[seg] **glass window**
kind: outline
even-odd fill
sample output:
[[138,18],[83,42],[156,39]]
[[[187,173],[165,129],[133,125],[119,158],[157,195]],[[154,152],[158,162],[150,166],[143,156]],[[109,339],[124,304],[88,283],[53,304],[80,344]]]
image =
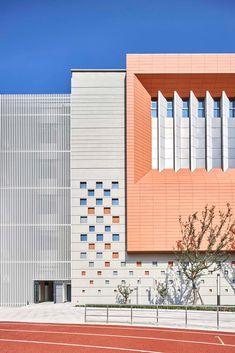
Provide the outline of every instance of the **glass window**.
[[157,261],[153,261],[152,264],[153,266],[157,266],[158,262],[157,264]]
[[89,267],[94,267],[94,262],[89,262]]
[[105,189],[107,190],[104,190],[104,196],[107,196],[105,197],[110,196],[110,194],[111,194],[109,189]]
[[94,232],[95,230],[95,226],[89,226],[89,232]]
[[235,118],[235,100],[230,100],[229,105],[229,117],[231,118]]
[[96,182],[96,188],[98,189],[102,189],[103,187],[103,183],[101,182]]
[[87,199],[80,199],[80,205],[87,205]]
[[113,207],[115,205],[119,205],[119,199],[115,198],[114,199],[113,197],[112,202]]
[[113,181],[112,184],[112,189],[118,189],[119,187],[119,182],[115,181]]
[[220,109],[220,101],[218,100],[214,100],[214,117],[217,118],[221,116]]
[[80,188],[82,189],[86,189],[87,187],[87,183],[85,182],[80,182]]
[[183,104],[182,115],[184,118],[188,118],[189,116],[189,100],[183,100]]
[[134,272],[133,271],[129,271],[129,275],[132,276],[133,276]]
[[96,240],[99,241],[103,241],[103,234],[97,234],[96,236]]
[[85,259],[87,257],[87,253],[85,252],[81,252],[80,254],[80,258],[83,259]]
[[100,224],[101,223],[103,223],[103,216],[97,216],[96,218],[96,222]]
[[80,240],[83,241],[87,241],[87,234],[81,234],[80,236]]
[[111,226],[105,226],[105,232],[110,232],[111,230]]
[[97,260],[98,259],[102,259],[103,257],[103,253],[101,252],[97,252],[96,255]]
[[126,267],[126,262],[121,262],[121,267]]
[[113,234],[112,236],[112,240],[115,241],[119,241],[119,234]]
[[105,280],[105,284],[108,285],[110,284],[110,280]]
[[94,190],[93,189],[89,189],[88,192],[88,196],[94,196],[95,194]]
[[118,271],[113,271],[113,275],[116,276],[118,275]]
[[103,205],[103,199],[96,199],[96,205],[99,206]]
[[198,117],[201,118],[205,118],[205,101],[203,100],[198,100]]
[[158,113],[157,108],[158,110],[157,102],[156,100],[152,100],[151,103],[151,116],[152,118],[156,118],[158,115]]
[[87,223],[87,217],[85,216],[81,216],[80,219],[80,223],[85,224],[83,223]]
[[167,117],[172,118],[173,118],[173,102],[172,100],[168,100],[167,103]]

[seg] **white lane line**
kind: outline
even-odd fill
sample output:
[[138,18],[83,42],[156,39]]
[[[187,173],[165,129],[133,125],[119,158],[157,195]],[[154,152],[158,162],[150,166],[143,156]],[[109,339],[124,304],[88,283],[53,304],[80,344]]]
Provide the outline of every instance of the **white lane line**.
[[[168,338],[153,337],[135,336],[121,335],[107,334],[87,333],[72,332],[58,331],[52,331],[32,330],[26,330],[6,329],[0,329],[0,331],[7,332],[16,332],[33,333],[54,334],[60,334],[73,335],[86,336],[107,337],[118,338],[122,338],[135,339],[133,340],[139,339],[143,340],[162,341],[172,342],[187,343],[197,344],[210,345],[217,345],[215,346],[221,345],[221,343],[206,342],[202,341],[187,340],[183,340]],[[225,346],[235,347],[235,344],[223,344]]]
[[220,337],[221,336],[214,336],[218,338],[222,345],[225,345],[223,341]]
[[[202,330],[181,329],[174,329],[170,328],[164,329],[156,327],[150,328],[148,328],[140,326],[134,326],[130,327],[123,325],[106,325],[98,324],[94,325],[88,324],[75,324],[60,323],[58,324],[54,323],[50,323],[22,322],[13,322],[9,321],[1,322],[0,320],[0,325],[8,325],[8,324],[12,325],[35,326],[47,326],[45,327],[52,326],[59,327],[64,326],[78,328],[91,328],[102,329],[104,328],[109,329],[126,330],[141,331],[166,332],[170,333],[171,332],[182,333],[191,334],[208,335],[212,336],[216,333],[215,331],[205,332]],[[219,336],[228,336],[235,337],[235,333],[229,332],[231,333],[227,333],[223,331],[221,331]]]
[[142,350],[126,348],[121,348],[115,347],[109,346],[111,347],[103,346],[88,345],[80,344],[60,343],[54,342],[40,341],[20,340],[4,339],[0,339],[0,341],[11,342],[37,344],[53,345],[64,346],[81,347],[86,348],[114,350],[121,351],[128,351],[142,353],[161,353],[163,352],[152,351]]

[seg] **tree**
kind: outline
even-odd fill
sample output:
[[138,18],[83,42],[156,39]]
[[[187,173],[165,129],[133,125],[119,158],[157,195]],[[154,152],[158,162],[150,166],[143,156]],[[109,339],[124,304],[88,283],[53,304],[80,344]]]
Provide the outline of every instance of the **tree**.
[[217,219],[216,218],[215,206],[209,207],[207,204],[201,214],[197,212],[190,215],[186,221],[183,221],[181,217],[179,217],[182,238],[177,241],[175,252],[177,260],[181,268],[183,273],[192,285],[191,293],[193,294],[193,304],[196,305],[199,296],[202,304],[203,304],[199,291],[197,287],[198,282],[204,271],[209,269],[212,273],[220,269],[222,264],[228,259],[230,251],[235,249],[235,240],[234,236],[235,230],[235,224],[232,218],[232,211],[230,205],[227,204],[226,212],[219,211]]
[[156,286],[157,298],[156,298],[157,300],[158,305],[160,302],[164,302],[168,294],[168,291],[167,282],[158,282]]
[[126,304],[129,297],[133,291],[133,289],[129,286],[131,285],[121,284],[117,286],[118,290],[118,291],[123,298],[124,305],[125,304]]

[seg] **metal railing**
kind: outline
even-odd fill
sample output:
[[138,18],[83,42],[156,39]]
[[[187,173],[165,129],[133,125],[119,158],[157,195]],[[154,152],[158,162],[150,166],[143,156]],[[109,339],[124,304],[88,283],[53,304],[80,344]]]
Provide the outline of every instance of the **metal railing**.
[[152,306],[124,305],[117,306],[109,305],[103,306],[89,305],[85,305],[84,312],[84,322],[95,322],[133,324],[143,324],[159,326],[184,327],[211,329],[235,330],[235,306],[195,306],[197,307],[190,306],[160,305]]

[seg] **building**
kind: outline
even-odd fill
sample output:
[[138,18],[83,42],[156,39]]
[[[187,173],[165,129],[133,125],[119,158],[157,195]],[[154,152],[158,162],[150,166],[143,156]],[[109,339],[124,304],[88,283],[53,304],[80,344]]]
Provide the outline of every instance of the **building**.
[[[117,284],[126,283],[135,289],[130,298],[131,303],[149,304],[154,302],[156,283],[167,281],[172,303],[181,303],[187,294],[187,286],[177,268],[174,258],[173,247],[179,236],[178,215],[186,216],[193,211],[202,209],[206,203],[214,204],[222,210],[229,201],[235,210],[235,118],[235,54],[146,54],[140,55],[127,55],[127,70],[72,70],[71,95],[2,95],[0,99],[1,139],[0,200],[1,249],[0,258],[0,301],[2,305],[20,305],[35,301],[53,300],[57,302],[70,300],[74,303],[114,303],[120,300],[117,289]],[[235,253],[231,257],[221,273],[221,304],[235,303]],[[216,303],[216,275],[209,272],[202,278],[200,291],[205,303]]]

